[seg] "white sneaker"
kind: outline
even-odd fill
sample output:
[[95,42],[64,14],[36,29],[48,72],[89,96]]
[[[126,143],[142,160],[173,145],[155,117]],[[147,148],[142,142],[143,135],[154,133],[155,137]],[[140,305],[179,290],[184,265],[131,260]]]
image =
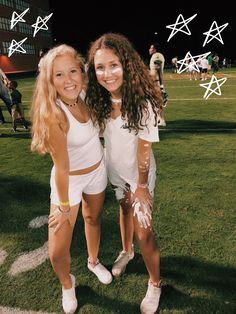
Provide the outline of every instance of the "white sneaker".
[[90,262],[88,257],[88,261],[87,265],[88,269],[96,275],[101,283],[106,284],[110,284],[112,281],[112,276],[110,272],[100,263],[98,259],[96,264],[93,268],[93,266]]
[[158,309],[161,292],[161,289],[162,288],[153,286],[151,282],[149,281],[147,290],[146,295],[142,301],[140,306],[140,310],[142,314],[152,314],[156,313],[157,309]]
[[75,291],[75,278],[71,273],[70,275],[72,284],[72,288],[68,289],[64,289],[62,286],[62,303],[63,309],[66,314],[72,314],[76,311],[78,303],[77,302]]
[[134,257],[134,252],[133,249],[131,253],[130,253],[126,251],[121,251],[119,255],[115,261],[112,268],[112,274],[117,277],[121,275],[125,271],[126,267],[130,260],[132,260]]

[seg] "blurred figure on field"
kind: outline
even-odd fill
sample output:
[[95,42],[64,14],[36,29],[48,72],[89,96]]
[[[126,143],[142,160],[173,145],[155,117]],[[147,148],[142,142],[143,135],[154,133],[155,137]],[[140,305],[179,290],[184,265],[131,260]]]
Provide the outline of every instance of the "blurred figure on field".
[[222,65],[224,69],[227,68],[227,58],[225,57],[222,62]]
[[28,128],[27,123],[24,117],[24,111],[22,103],[22,95],[17,88],[18,84],[17,81],[11,81],[9,87],[9,88],[11,92],[12,105],[11,110],[13,126],[13,131],[16,132],[17,130],[17,124],[18,122],[23,125],[23,127],[27,130]]
[[208,64],[208,71],[206,71],[210,74],[212,67],[213,58],[213,54],[211,53],[210,53],[207,58]]
[[[164,82],[163,78],[164,72],[165,59],[163,54],[159,52],[159,46],[156,42],[152,44],[151,45],[149,49],[149,54],[151,55],[149,67],[150,67],[150,72],[151,76],[156,84],[160,87],[162,94],[164,105],[164,107],[167,105],[168,95],[165,90],[164,86]],[[160,117],[158,123],[159,126],[166,126],[166,123],[164,113],[164,108],[163,108],[160,114]]]
[[201,59],[200,64],[201,62],[202,74],[201,79],[203,80],[207,80],[208,65],[209,67],[208,61],[206,57],[202,58],[204,59]]
[[189,80],[193,80],[191,79],[197,80],[197,72],[195,66],[196,66],[194,61],[190,60],[188,66],[189,76]]
[[[2,99],[5,104],[10,115],[11,115],[11,106],[12,104],[11,99],[9,93],[9,87],[10,81],[7,77],[5,73],[3,72],[1,68],[0,69],[0,98]],[[1,124],[5,123],[5,119],[2,112],[1,107],[0,110],[0,124]]]
[[217,71],[218,73],[219,67],[219,57],[217,53],[216,53],[213,58],[212,61],[212,65],[213,73],[214,75]]
[[172,65],[172,71],[173,73],[177,73],[178,67],[178,62],[177,64],[178,60],[178,57],[176,56],[174,57],[173,57],[171,61]]
[[197,70],[197,76],[200,81],[202,78],[202,68],[201,59],[202,61],[201,57],[199,57],[196,62],[197,66],[199,70],[199,73]]

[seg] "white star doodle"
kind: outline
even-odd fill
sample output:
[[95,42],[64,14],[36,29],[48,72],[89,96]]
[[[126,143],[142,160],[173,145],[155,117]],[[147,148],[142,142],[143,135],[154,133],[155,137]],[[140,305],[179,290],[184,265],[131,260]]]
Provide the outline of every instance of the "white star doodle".
[[[184,19],[183,15],[181,13],[177,18],[177,19],[175,23],[176,24],[172,24],[165,27],[173,30],[172,31],[167,41],[167,42],[179,31],[184,33],[188,35],[191,35],[191,33],[187,25],[187,24],[197,16],[197,14],[195,14],[189,18],[188,19]],[[181,17],[182,21],[179,22],[179,21]],[[175,27],[177,26],[181,26],[180,28]],[[186,29],[187,30],[183,30],[184,26]]]
[[180,66],[177,71],[178,75],[179,74],[183,72],[189,68],[189,63],[192,62],[193,69],[198,72],[200,72],[199,68],[197,64],[197,62],[198,62],[203,59],[207,57],[211,52],[209,52],[202,54],[194,56],[192,56],[190,52],[187,52],[187,53],[184,58],[176,62],[180,64]]
[[[209,83],[201,84],[199,84],[200,86],[205,88],[207,89],[203,97],[203,98],[207,99],[211,96],[210,95],[214,93],[214,94],[221,95],[221,91],[220,86],[221,86],[226,82],[227,78],[222,78],[217,80],[216,76],[214,75],[212,75],[211,80]],[[211,89],[212,84],[216,84],[217,86],[216,85],[215,89]],[[220,85],[219,83],[220,81]]]
[[[209,30],[209,31],[202,33],[207,36],[203,44],[203,47],[208,43],[215,38],[216,39],[222,43],[220,44],[224,44],[223,40],[220,33],[227,27],[229,23],[226,23],[220,26],[219,27],[216,21],[213,21],[213,22]],[[215,35],[210,34],[213,32],[217,32],[216,33]],[[208,39],[210,36],[211,38],[208,41]],[[214,27],[215,25],[215,29]]]
[[25,52],[26,54],[26,50],[22,47],[22,45],[27,39],[27,37],[22,40],[18,42],[17,43],[14,39],[12,40],[10,45],[8,49],[9,50],[8,57],[9,57],[16,51],[24,54]]
[[19,22],[26,22],[23,18],[24,15],[28,12],[29,8],[27,9],[20,14],[18,14],[18,13],[14,11],[12,14],[11,21],[10,29],[11,29]]
[[[48,26],[46,24],[49,19],[50,19],[53,14],[52,12],[50,15],[46,16],[43,18],[42,19],[39,15],[37,18],[36,23],[31,25],[34,29],[35,28],[33,36],[34,38],[35,36],[40,29],[44,30],[48,30]],[[41,22],[42,24],[39,27],[39,25]]]

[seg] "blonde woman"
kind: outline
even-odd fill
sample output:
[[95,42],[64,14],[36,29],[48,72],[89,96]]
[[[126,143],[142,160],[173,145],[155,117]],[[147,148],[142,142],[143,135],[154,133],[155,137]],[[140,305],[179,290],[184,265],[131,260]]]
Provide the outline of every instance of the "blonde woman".
[[61,45],[52,49],[41,59],[40,72],[36,82],[32,104],[32,140],[31,149],[41,154],[50,153],[54,165],[52,169],[50,182],[51,188],[51,202],[49,220],[49,254],[52,266],[62,286],[62,304],[65,313],[74,313],[77,307],[77,301],[75,293],[75,278],[70,272],[70,248],[73,231],[81,201],[82,203],[88,254],[88,267],[98,278],[103,284],[109,284],[112,280],[111,274],[97,259],[100,240],[100,219],[104,198],[104,193],[107,183],[107,177],[103,157],[103,150],[100,142],[97,128],[92,123],[88,109],[84,101],[85,94],[84,89],[83,70],[84,66],[81,56],[71,46]]

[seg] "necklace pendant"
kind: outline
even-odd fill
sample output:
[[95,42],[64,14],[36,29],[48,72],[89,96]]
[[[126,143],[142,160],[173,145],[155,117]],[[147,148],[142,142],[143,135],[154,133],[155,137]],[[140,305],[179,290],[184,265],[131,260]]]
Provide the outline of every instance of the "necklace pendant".
[[71,108],[76,106],[77,102],[77,99],[75,103],[71,104],[69,104],[63,100],[63,102],[66,106]]

